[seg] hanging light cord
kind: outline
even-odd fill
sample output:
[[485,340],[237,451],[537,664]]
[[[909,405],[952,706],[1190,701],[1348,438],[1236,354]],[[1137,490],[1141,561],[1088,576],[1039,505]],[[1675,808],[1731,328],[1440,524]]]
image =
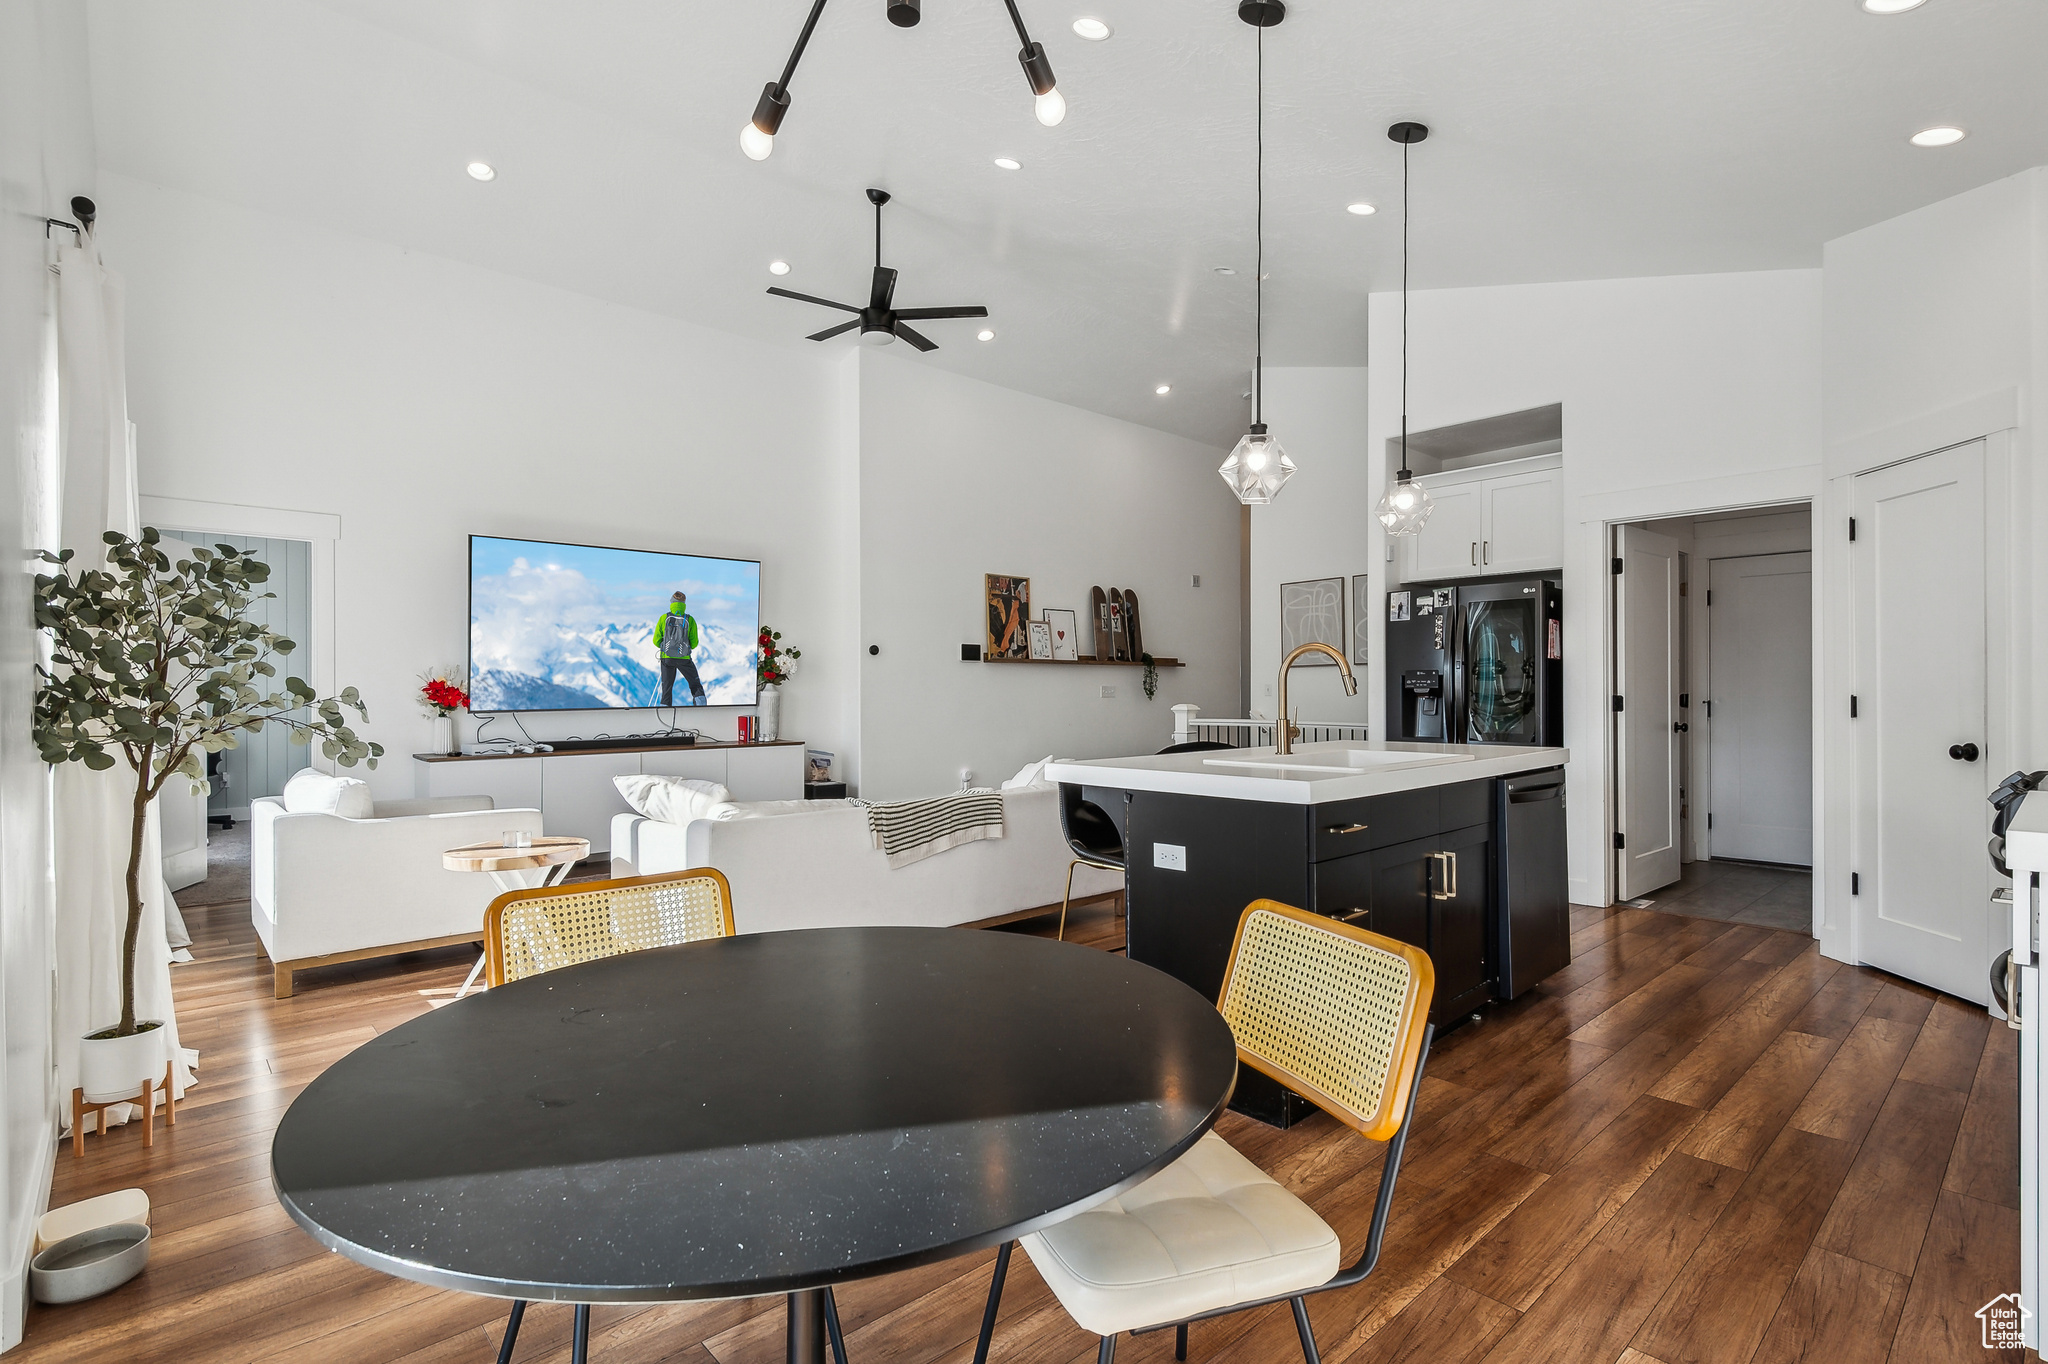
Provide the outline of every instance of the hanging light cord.
[[1409,142],[1403,141],[1402,249],[1402,394],[1401,469],[1398,481],[1407,481],[1412,477],[1408,464],[1408,358],[1409,182]]
[[1254,427],[1262,427],[1263,377],[1262,333],[1263,239],[1263,40],[1264,26],[1256,27],[1257,41],[1257,78],[1255,202],[1255,348]]

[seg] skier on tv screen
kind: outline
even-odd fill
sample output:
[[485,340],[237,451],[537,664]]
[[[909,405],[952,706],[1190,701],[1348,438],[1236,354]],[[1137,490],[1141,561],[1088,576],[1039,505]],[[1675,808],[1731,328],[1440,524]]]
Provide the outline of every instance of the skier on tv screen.
[[673,706],[673,688],[676,677],[679,672],[687,683],[691,694],[690,705],[701,706],[709,704],[692,655],[699,642],[698,622],[686,612],[687,595],[679,590],[673,593],[667,612],[655,622],[654,639],[660,658],[660,706]]

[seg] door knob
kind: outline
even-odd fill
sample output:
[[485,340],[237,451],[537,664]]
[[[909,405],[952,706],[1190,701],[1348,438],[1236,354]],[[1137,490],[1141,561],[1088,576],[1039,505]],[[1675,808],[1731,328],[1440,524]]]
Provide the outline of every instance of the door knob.
[[1975,762],[1981,753],[1978,747],[1973,741],[1961,744],[1951,745],[1948,751],[1949,756],[1953,759],[1965,762]]

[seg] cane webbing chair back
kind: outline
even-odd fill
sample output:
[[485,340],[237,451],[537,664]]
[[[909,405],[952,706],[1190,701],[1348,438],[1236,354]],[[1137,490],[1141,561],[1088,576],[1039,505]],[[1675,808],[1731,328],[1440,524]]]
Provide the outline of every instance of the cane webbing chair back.
[[559,968],[634,951],[735,935],[731,896],[726,878],[715,869],[699,868],[679,872],[515,891],[499,896],[487,909],[485,928],[487,983],[493,987]]
[[1433,987],[1433,966],[1425,953],[1411,946],[1338,921],[1267,900],[1252,902],[1241,919],[1218,1006],[1235,1036],[1240,1061],[1276,1079],[1373,1140],[1389,1140],[1402,1124],[1415,1078]]

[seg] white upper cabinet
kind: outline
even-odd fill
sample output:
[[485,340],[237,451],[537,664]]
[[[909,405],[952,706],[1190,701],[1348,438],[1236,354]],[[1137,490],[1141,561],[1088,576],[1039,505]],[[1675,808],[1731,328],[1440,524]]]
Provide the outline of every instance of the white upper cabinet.
[[1403,577],[1412,582],[1558,570],[1563,559],[1562,456],[1553,454],[1417,477],[1416,481],[1428,490],[1436,505],[1425,527],[1408,541],[1403,560]]

